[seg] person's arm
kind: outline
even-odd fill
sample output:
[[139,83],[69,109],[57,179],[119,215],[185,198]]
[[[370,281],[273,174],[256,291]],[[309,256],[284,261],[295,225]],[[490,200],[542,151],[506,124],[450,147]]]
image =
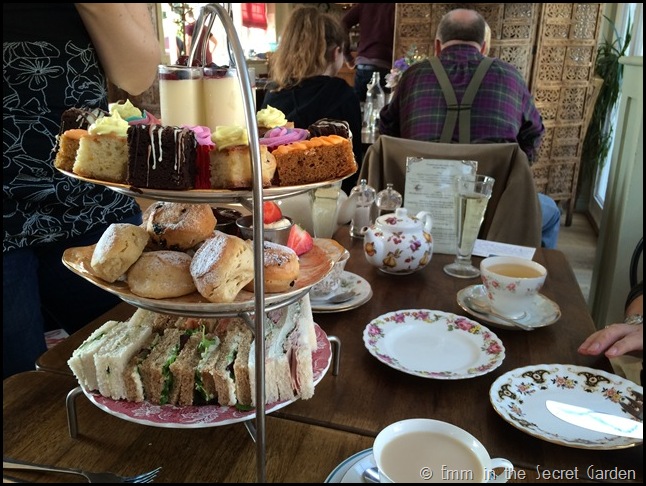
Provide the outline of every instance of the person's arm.
[[76,7],[89,33],[102,65],[109,80],[120,88],[133,95],[139,95],[151,86],[157,74],[157,67],[161,60],[161,48],[146,3],[76,3]]
[[[643,324],[636,325],[621,323],[614,323],[594,333],[585,340],[578,349],[579,353],[585,355],[598,355],[605,351],[605,357],[612,358],[623,355],[630,352],[643,351]],[[643,293],[632,301],[626,309],[625,315],[628,316],[635,314],[643,315]]]

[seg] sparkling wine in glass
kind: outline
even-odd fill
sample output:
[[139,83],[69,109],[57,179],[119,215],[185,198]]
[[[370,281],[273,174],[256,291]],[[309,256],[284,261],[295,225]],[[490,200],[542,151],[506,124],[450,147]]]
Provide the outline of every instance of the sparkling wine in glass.
[[456,258],[454,262],[444,267],[444,271],[449,275],[460,278],[474,278],[480,275],[479,269],[472,265],[471,258],[474,245],[481,227],[488,202],[491,196],[494,181],[491,177],[479,175],[457,176],[455,184],[456,206],[455,210],[456,220]]

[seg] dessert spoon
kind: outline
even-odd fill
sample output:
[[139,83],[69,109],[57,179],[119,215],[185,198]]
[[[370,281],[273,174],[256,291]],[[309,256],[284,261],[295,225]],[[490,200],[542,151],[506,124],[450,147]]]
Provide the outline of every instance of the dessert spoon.
[[350,300],[354,297],[355,293],[351,290],[349,290],[338,294],[334,295],[328,298],[320,300],[316,299],[312,299],[315,304],[340,304]]
[[533,331],[535,328],[524,324],[496,313],[491,310],[490,306],[486,303],[474,299],[470,296],[465,296],[464,301],[467,307],[468,307],[473,311],[489,318],[495,318],[503,321],[509,324],[527,331]]

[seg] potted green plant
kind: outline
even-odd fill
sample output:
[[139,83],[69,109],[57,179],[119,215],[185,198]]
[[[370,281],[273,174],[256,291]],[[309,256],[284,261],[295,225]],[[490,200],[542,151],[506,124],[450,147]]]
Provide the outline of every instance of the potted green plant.
[[[587,130],[582,149],[582,166],[581,175],[584,180],[593,178],[597,169],[602,168],[607,158],[611,145],[613,129],[610,119],[621,88],[623,76],[623,66],[618,60],[626,54],[631,38],[630,26],[628,27],[622,40],[611,20],[605,17],[608,22],[612,25],[615,36],[612,42],[606,39],[601,42],[598,47],[595,65],[595,75],[603,80],[593,111],[590,123]],[[627,25],[631,25],[630,18]]]

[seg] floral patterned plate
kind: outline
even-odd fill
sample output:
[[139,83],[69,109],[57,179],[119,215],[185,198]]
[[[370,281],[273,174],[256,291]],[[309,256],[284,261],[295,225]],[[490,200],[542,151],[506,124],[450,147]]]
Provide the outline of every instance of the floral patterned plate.
[[497,413],[513,426],[535,437],[554,443],[575,448],[605,450],[625,448],[641,444],[642,440],[605,434],[585,429],[558,419],[547,410],[545,402],[550,399],[599,411],[633,418],[621,409],[621,402],[633,392],[643,393],[642,387],[626,379],[600,370],[572,365],[543,364],[519,368],[508,372],[496,379],[490,389],[490,400]]
[[446,312],[423,309],[412,309],[387,313],[371,321],[364,330],[363,337],[364,343],[369,352],[380,361],[396,369],[409,374],[426,378],[450,380],[470,378],[486,374],[500,366],[505,358],[505,350],[502,342],[492,331],[478,323],[465,317]]
[[[96,392],[88,391],[82,388],[83,392],[92,403],[102,410],[112,415],[128,421],[144,425],[168,428],[202,428],[226,425],[255,419],[255,410],[243,411],[231,406],[211,405],[178,406],[172,405],[156,405],[149,402],[136,403],[123,400],[116,400],[102,396]],[[315,323],[317,346],[312,353],[313,377],[314,385],[318,384],[326,374],[331,363],[331,345],[326,333]],[[266,406],[265,413],[271,413],[292,403],[297,399],[275,402]]]

